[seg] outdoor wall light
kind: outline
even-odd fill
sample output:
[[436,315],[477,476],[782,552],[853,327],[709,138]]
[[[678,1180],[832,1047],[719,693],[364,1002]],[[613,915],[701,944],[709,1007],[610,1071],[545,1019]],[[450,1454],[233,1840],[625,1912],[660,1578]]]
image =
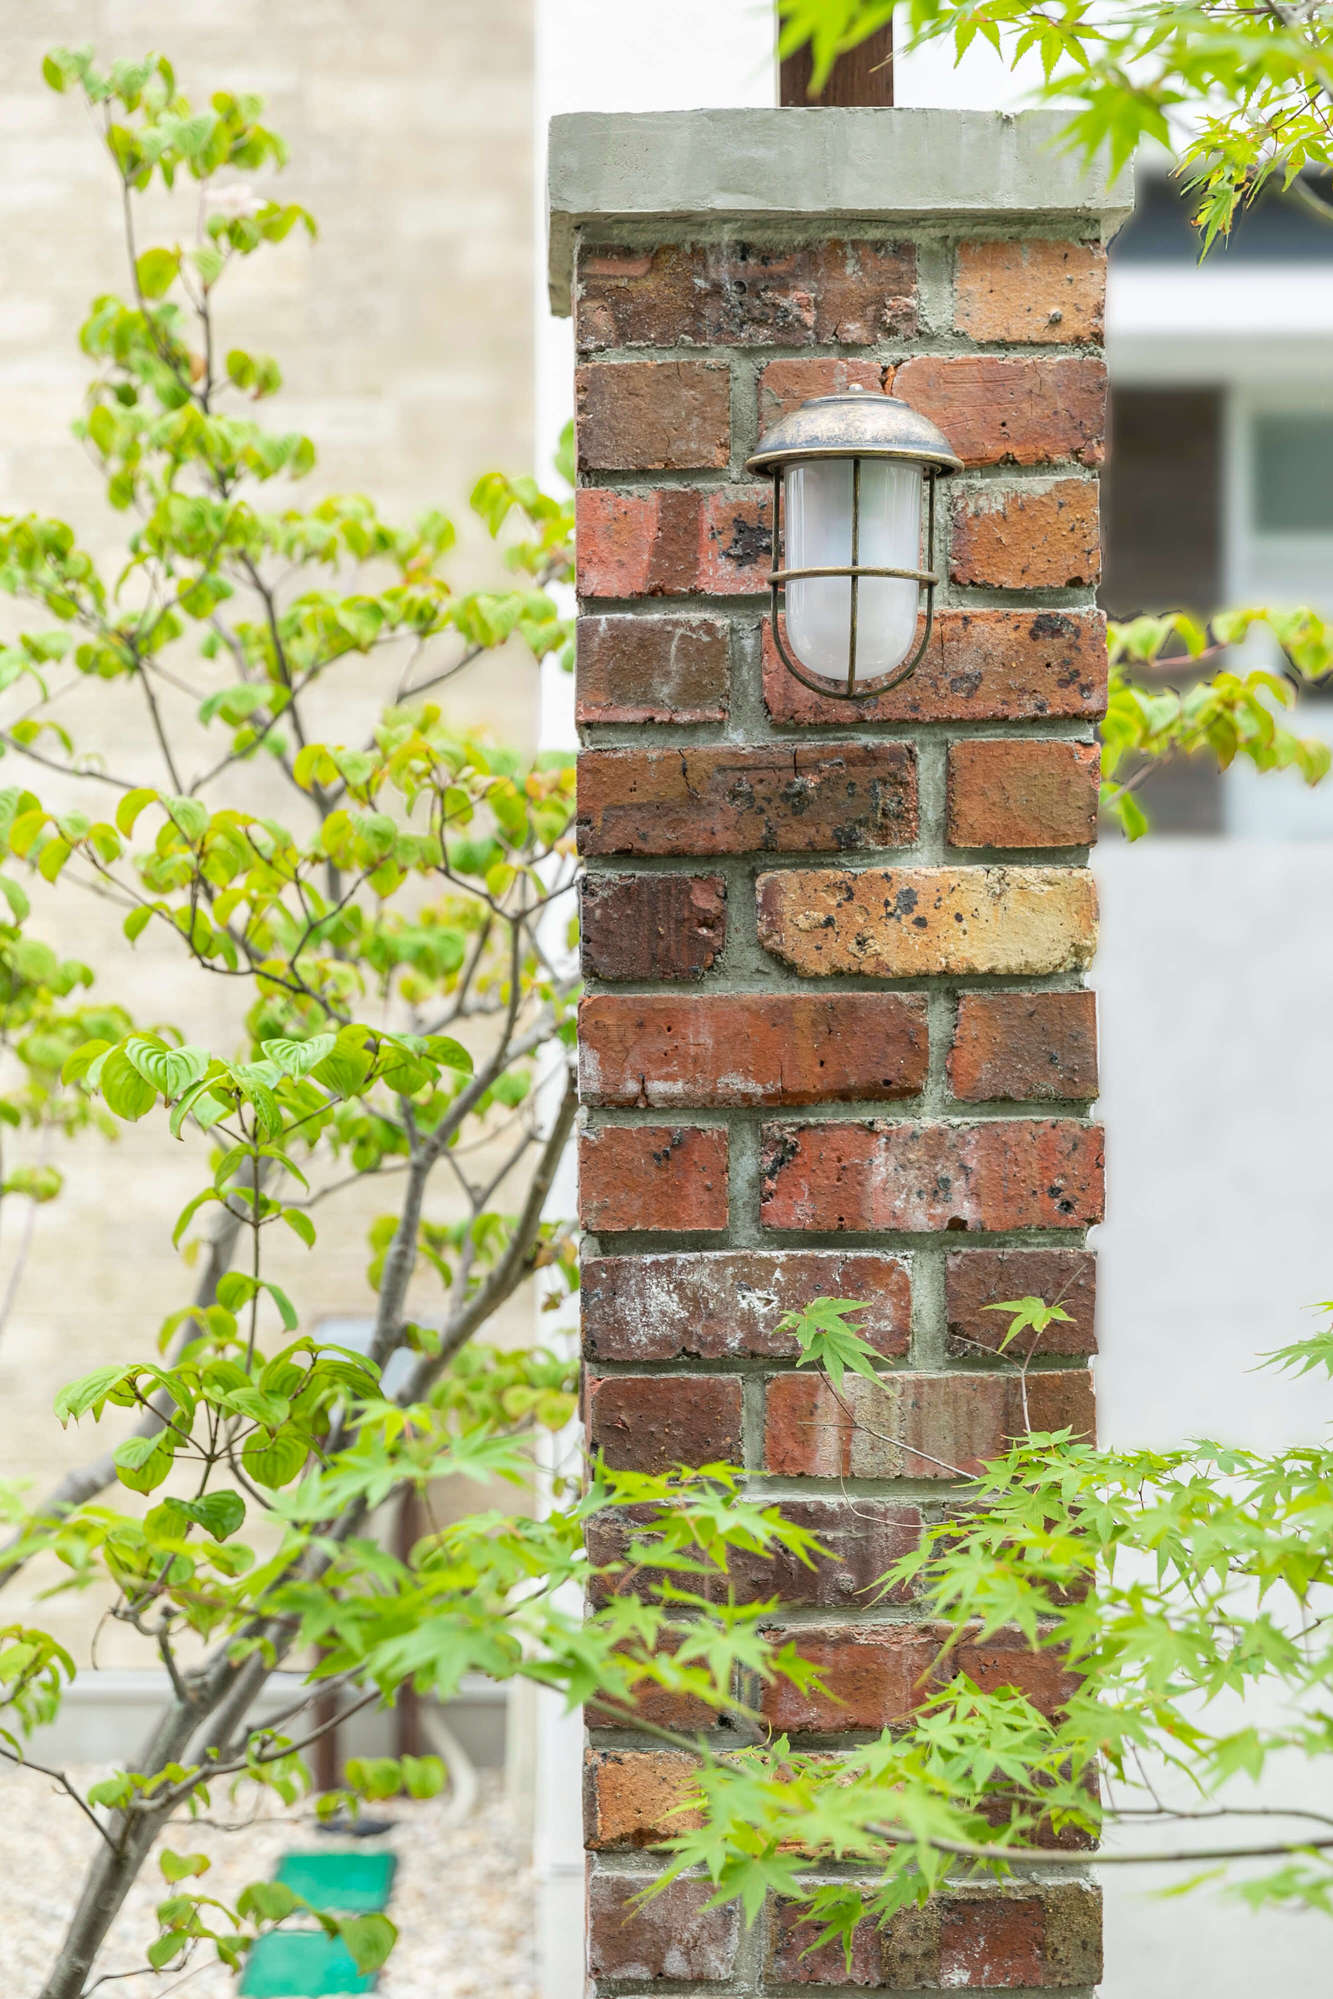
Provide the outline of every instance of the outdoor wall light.
[[[867,698],[908,678],[923,656],[931,632],[934,593],[935,480],[961,465],[938,428],[899,399],[862,389],[809,400],[781,419],[761,440],[746,469],[773,475],[773,570],[770,576],[773,636],[782,661],[797,680],[820,693],[843,699]],[[915,640],[924,589],[924,629]],[[925,564],[921,568],[925,487]]]

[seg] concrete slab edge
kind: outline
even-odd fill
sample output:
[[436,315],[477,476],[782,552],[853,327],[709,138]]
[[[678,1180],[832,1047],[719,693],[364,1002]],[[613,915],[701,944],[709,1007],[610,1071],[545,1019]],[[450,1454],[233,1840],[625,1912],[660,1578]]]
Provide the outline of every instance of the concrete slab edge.
[[1111,236],[1133,206],[1130,170],[1113,177],[1102,158],[1087,165],[1058,145],[1066,120],[1060,111],[997,112],[903,107],[899,109],[716,109],[645,113],[576,113],[551,120],[548,180],[548,274],[552,312],[569,315],[574,243],[581,226],[640,240],[645,231],[668,226],[672,233],[770,225],[798,229],[803,220],[889,227],[896,221],[1010,221],[1063,218]]

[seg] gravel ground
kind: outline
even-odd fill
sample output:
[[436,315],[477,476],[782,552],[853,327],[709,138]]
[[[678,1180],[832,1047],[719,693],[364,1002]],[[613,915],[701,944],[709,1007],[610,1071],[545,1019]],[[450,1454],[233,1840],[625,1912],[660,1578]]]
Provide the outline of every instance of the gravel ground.
[[[384,1840],[349,1842],[362,1851],[389,1844],[400,1858],[388,1911],[401,1937],[377,1988],[381,1999],[534,1999],[533,1896],[529,1862],[495,1778],[484,1779],[475,1812],[462,1828],[446,1826],[447,1801],[376,1806],[375,1816],[395,1819],[396,1832]],[[6,1999],[34,1999],[49,1972],[96,1834],[75,1806],[47,1777],[8,1769],[0,1777],[0,1987]],[[280,1815],[266,1799],[264,1817],[240,1830],[184,1823],[173,1826],[162,1843],[179,1852],[206,1852],[214,1864],[199,1885],[229,1902],[251,1880],[271,1877],[282,1854],[293,1847],[331,1850],[338,1842],[314,1832],[308,1814]],[[168,1891],[153,1861],[131,1891],[95,1969],[98,1974],[123,1972],[145,1964],[145,1943],[157,1932],[152,1910]],[[186,1972],[130,1977],[97,1986],[98,1999],[163,1999],[179,1991],[185,1999],[234,1999],[236,1984],[216,1961],[206,1961],[202,1949]],[[81,1790],[108,1772],[84,1768],[69,1773]]]

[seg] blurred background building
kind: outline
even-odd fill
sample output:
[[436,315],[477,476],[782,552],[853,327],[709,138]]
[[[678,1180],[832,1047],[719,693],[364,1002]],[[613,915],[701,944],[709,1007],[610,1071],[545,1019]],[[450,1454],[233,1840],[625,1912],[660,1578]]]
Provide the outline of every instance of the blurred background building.
[[[45,90],[38,69],[48,43],[92,40],[105,55],[166,48],[188,91],[225,85],[262,91],[293,150],[287,185],[320,216],[321,240],[264,260],[235,302],[239,335],[277,353],[287,376],[283,417],[315,435],[325,487],[373,490],[389,508],[440,505],[460,519],[479,470],[547,468],[571,402],[571,329],[546,313],[543,134],[554,112],[774,103],[770,0],[213,0],[0,0],[5,65],[0,184],[7,223],[0,252],[0,512],[48,508],[109,539],[92,472],[66,430],[86,380],[74,333],[89,296],[121,283],[116,200],[75,105]],[[1101,848],[1103,1109],[1109,1129],[1110,1217],[1101,1234],[1102,1429],[1111,1442],[1161,1443],[1203,1433],[1266,1446],[1311,1435],[1326,1414],[1309,1387],[1250,1372],[1256,1353],[1300,1335],[1312,1303],[1333,1293],[1325,1134],[1333,1125],[1328,995],[1333,985],[1333,782],[1311,794],[1296,779],[1196,767],[1156,781],[1144,798],[1158,831],[1133,848],[1111,833]],[[1272,203],[1201,269],[1177,195],[1147,161],[1136,215],[1113,251],[1109,309],[1113,456],[1105,494],[1106,602],[1112,612],[1267,601],[1333,606],[1333,234]],[[86,1445],[48,1419],[55,1386],[115,1351],[146,1349],[181,1290],[169,1232],[182,1193],[153,1136],[72,1158],[67,1197],[37,1215],[32,1257],[0,1342],[0,1467],[43,1482]],[[1238,1999],[1263,1975],[1274,1990],[1312,1991],[1307,1925],[1197,1901],[1159,1903],[1120,1880],[1109,1891],[1107,1999],[1163,1999],[1182,1990]],[[582,1920],[576,1729],[527,1710],[511,1730],[511,1767],[534,1799],[547,1999],[578,1992]],[[569,682],[521,663],[461,687],[467,715],[525,740],[572,741]],[[898,103],[1016,107],[1023,83],[975,47],[959,70],[943,49],[898,60]],[[360,1224],[299,1270],[302,1297],[317,1318],[365,1311]],[[118,935],[90,916],[87,936],[59,938],[63,950],[129,969]],[[131,1175],[137,1228],[124,1234],[105,1190]],[[482,537],[464,532],[458,574],[477,581],[490,558]],[[1333,705],[1315,691],[1301,702],[1306,732],[1333,731]],[[86,1657],[86,1613],[42,1606]],[[166,958],[153,971],[166,1017],[182,990]],[[18,1242],[7,1219],[0,1282]],[[525,1301],[508,1326],[520,1338],[531,1326]]]

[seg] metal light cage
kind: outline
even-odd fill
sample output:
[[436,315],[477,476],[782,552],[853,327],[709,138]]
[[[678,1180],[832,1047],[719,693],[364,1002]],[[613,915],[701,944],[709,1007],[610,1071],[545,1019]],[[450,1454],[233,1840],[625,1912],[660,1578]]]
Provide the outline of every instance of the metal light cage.
[[[777,651],[788,671],[809,689],[832,698],[858,700],[871,697],[908,679],[924,654],[932,630],[934,591],[940,579],[934,569],[936,479],[962,467],[940,430],[899,398],[856,389],[808,401],[784,417],[764,436],[746,469],[773,478],[773,569],[769,576],[772,630]],[[784,473],[791,465],[821,459],[847,459],[852,467],[850,562],[845,566],[788,568],[779,558],[785,551]],[[861,468],[866,459],[887,459],[919,464],[923,470],[926,568],[872,567],[859,564]],[[790,581],[844,576],[850,579],[848,669],[845,682],[813,671],[791,656],[783,631],[785,587]],[[859,584],[862,577],[914,580],[925,593],[925,620],[921,636],[906,658],[887,673],[856,683]]]

